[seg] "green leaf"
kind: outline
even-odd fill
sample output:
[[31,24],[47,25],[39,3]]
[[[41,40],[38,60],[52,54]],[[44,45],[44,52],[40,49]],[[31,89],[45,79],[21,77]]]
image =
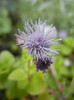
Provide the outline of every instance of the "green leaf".
[[27,68],[27,65],[28,67],[27,61],[22,61],[21,59],[17,59],[19,60],[15,61],[14,65],[13,63],[13,68],[20,68],[21,65],[21,68],[24,68],[26,72]]
[[72,50],[71,48],[65,45],[61,47],[61,51],[60,51],[62,54],[67,56],[71,54]]
[[12,89],[14,86],[15,85],[13,81],[7,80],[3,82],[0,82],[0,89],[7,89],[5,88],[9,89]]
[[31,59],[32,59],[31,57],[31,53],[30,55],[27,55],[28,53],[27,49],[23,49],[22,52],[22,59],[25,61]]
[[47,89],[44,93],[39,95],[37,100],[49,100],[48,97],[48,92]]
[[0,74],[0,82],[5,82],[7,80],[8,74],[9,73],[4,73],[6,74]]
[[8,99],[21,98],[26,97],[27,96],[27,92],[24,90],[20,90],[15,87],[16,88],[11,89],[7,89],[6,91],[6,95],[8,98]]
[[50,93],[49,98],[48,100],[57,100],[56,95],[55,97],[52,93],[51,95]]
[[[60,56],[57,56],[55,61],[54,64],[55,68],[56,66],[56,71],[59,79],[60,77],[61,79],[62,75],[68,75],[69,73],[68,68],[64,66],[64,58],[63,57],[59,55]],[[63,76],[63,78],[64,78],[64,77]]]
[[34,75],[36,72],[35,64],[31,64],[33,65],[29,67],[29,69],[30,75]]
[[11,66],[14,62],[15,58],[14,57],[10,52],[5,50],[6,51],[1,52],[0,57],[0,74],[7,73],[11,67]]
[[26,90],[29,94],[33,95],[37,95],[43,93],[45,90],[45,85],[43,80],[41,76],[39,75],[41,74],[36,73],[32,78],[28,85],[27,84]]
[[28,85],[29,81],[28,78],[24,80],[22,80],[17,82],[17,85],[18,89],[26,89],[24,88]]
[[9,75],[8,79],[11,80],[16,81],[25,80],[27,78],[27,74],[25,72],[23,68],[19,68],[15,70]]
[[63,40],[65,44],[73,48],[74,46],[74,38],[72,37],[68,37]]

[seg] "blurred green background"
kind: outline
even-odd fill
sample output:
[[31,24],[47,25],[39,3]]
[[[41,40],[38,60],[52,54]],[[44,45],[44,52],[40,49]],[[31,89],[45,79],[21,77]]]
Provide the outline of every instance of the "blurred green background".
[[[64,95],[66,99],[65,100],[74,100],[74,54],[74,0],[0,0],[0,100],[64,100],[63,98]],[[33,21],[38,20],[39,17],[43,22],[46,18],[47,20],[47,24],[46,31],[50,24],[52,24],[56,27],[57,35],[56,33],[56,38],[62,38],[61,44],[63,44],[64,45],[60,47],[56,46],[52,46],[52,48],[60,49],[60,55],[58,55],[57,54],[56,59],[53,65],[54,65],[56,72],[56,76],[57,78],[60,82],[62,86],[62,89],[63,93],[61,94],[58,89],[56,82],[56,80],[52,75],[50,71],[47,71],[46,76],[47,80],[45,82],[44,76],[41,71],[37,72],[36,71],[34,63],[32,61],[31,55],[29,56],[25,56],[27,55],[27,51],[25,50],[21,50],[21,48],[17,46],[16,45],[16,38],[13,34],[18,33],[16,28],[21,28],[19,29],[23,30],[23,26],[25,22],[26,21],[32,19]],[[54,94],[56,93],[57,95]]]

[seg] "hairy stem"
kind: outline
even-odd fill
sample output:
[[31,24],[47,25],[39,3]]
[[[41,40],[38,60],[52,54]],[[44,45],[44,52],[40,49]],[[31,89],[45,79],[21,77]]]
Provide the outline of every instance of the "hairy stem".
[[58,99],[59,97],[59,95],[53,90],[49,88],[48,87],[48,91],[50,94],[54,94]]
[[58,100],[66,100],[66,99],[63,94],[63,89],[61,84],[57,78],[56,72],[54,66],[52,66],[54,65],[50,66],[49,72],[51,73],[56,82],[56,84],[58,88],[60,95],[59,94],[60,99]]

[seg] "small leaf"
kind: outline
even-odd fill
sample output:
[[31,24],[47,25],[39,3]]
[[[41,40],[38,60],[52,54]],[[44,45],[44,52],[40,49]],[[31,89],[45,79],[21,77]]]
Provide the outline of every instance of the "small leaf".
[[17,82],[17,85],[18,89],[26,89],[24,88],[28,85],[29,81],[28,78],[24,80],[22,80]]
[[14,57],[10,52],[5,50],[6,51],[1,52],[0,57],[0,74],[3,74],[8,72],[11,67],[11,66],[14,62],[15,58]]
[[29,94],[33,95],[37,95],[43,93],[45,90],[45,85],[43,80],[41,76],[39,75],[41,74],[36,73],[32,78],[28,85],[27,84],[26,90]]
[[23,49],[22,52],[22,59],[25,61],[31,59],[31,54],[29,55],[27,55],[28,53],[27,49]]
[[15,80],[13,81],[17,80],[15,81],[25,80],[27,78],[27,74],[25,73],[23,68],[19,68],[15,70],[9,75],[8,79],[11,80]]

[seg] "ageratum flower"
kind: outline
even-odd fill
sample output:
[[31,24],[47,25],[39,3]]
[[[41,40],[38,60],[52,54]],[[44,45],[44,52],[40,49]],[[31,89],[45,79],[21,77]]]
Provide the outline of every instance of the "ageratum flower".
[[56,49],[53,49],[49,47],[52,45],[60,45],[58,44],[58,40],[59,40],[61,39],[54,40],[53,38],[56,31],[55,32],[55,27],[54,27],[51,25],[49,29],[45,34],[44,32],[44,28],[46,25],[46,20],[43,24],[43,29],[41,32],[40,27],[40,26],[42,23],[39,18],[38,22],[38,24],[36,20],[34,25],[31,20],[31,26],[28,21],[26,22],[24,27],[26,32],[24,32],[19,29],[18,28],[19,35],[16,34],[17,40],[17,41],[21,41],[19,42],[18,43],[19,46],[21,43],[20,42],[22,41],[22,46],[20,47],[25,48],[29,49],[28,50],[28,54],[32,54],[33,58],[37,57],[35,58],[39,59],[38,58],[44,59],[44,56],[42,55],[53,54],[51,55],[55,54],[59,54]]
[[[30,25],[28,21],[27,21],[24,26],[25,32],[20,30],[21,29],[18,29],[19,35],[16,34],[17,39],[16,39],[18,43],[18,45],[19,45],[23,48],[29,49],[28,50],[28,54],[32,54],[33,60],[35,60],[35,64],[38,71],[39,69],[43,71],[43,72],[47,69],[48,69],[49,66],[53,63],[53,59],[50,57],[46,55],[48,54],[52,54],[50,55],[59,54],[56,49],[53,49],[49,46],[55,45],[59,45],[59,44],[58,40],[60,40],[60,39],[54,40],[53,38],[56,33],[56,31],[55,26],[54,28],[51,24],[48,31],[46,32],[44,32],[44,30],[46,26],[46,19],[43,24],[40,20],[39,18],[38,23],[36,20],[34,24],[31,20],[31,24]],[[42,29],[40,29],[40,27],[42,24]]]

